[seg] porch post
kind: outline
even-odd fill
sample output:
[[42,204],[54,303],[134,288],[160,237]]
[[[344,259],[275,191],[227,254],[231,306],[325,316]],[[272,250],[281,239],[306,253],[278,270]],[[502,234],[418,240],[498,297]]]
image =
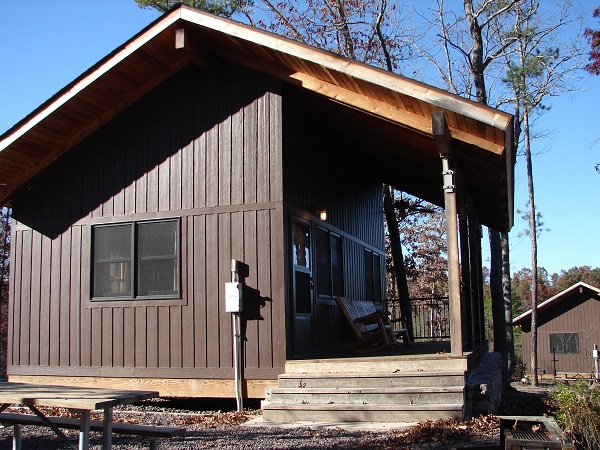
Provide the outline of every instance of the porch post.
[[469,206],[465,198],[464,194],[461,189],[461,195],[459,197],[459,210],[458,219],[459,233],[461,280],[462,318],[464,338],[466,347],[462,350],[472,350],[475,348],[476,336],[476,324],[478,321],[475,314],[476,309],[473,292],[474,292],[471,281],[472,266],[470,256],[470,240],[468,224],[468,220],[469,216],[468,211]]
[[[457,205],[456,192],[454,183],[454,174],[450,167],[450,161],[451,157],[448,155],[442,155],[442,163],[444,178],[444,198],[447,240],[448,262],[449,296],[450,332],[451,351],[452,355],[462,355],[463,349],[462,326],[462,315],[460,281],[459,244],[457,212]],[[447,183],[451,180],[452,184]]]
[[450,332],[451,354],[461,356],[463,352],[462,323],[460,279],[459,246],[458,225],[457,216],[458,215],[455,174],[451,163],[452,155],[452,146],[450,133],[442,111],[432,112],[432,124],[433,136],[439,149],[442,162],[442,166],[445,212],[447,240],[448,264]]

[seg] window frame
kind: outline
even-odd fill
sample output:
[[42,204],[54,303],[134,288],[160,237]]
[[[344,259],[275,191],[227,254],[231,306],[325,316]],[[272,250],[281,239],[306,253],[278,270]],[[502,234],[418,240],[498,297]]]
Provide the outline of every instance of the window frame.
[[[344,296],[346,292],[344,266],[344,258],[343,239],[342,235],[322,226],[317,225],[315,236],[315,267],[317,282],[316,291],[318,299],[324,299],[329,300],[339,296]],[[334,258],[332,242],[332,237],[339,240],[339,247],[340,271],[341,280],[338,280],[341,286],[342,292],[336,292],[334,286],[337,284],[334,278]],[[323,280],[320,274],[320,259],[323,249],[328,253],[326,260],[328,271],[328,280]],[[326,234],[326,249],[320,248],[320,233]],[[327,292],[323,293],[320,291],[324,287],[324,283],[329,285],[327,287]]]
[[[90,293],[89,300],[92,302],[119,302],[167,300],[177,300],[182,298],[182,268],[181,245],[181,217],[175,217],[173,218],[167,218],[140,220],[95,224],[91,226],[90,277]],[[162,295],[158,294],[146,295],[138,295],[139,289],[139,269],[138,265],[141,265],[139,254],[138,226],[155,223],[167,223],[169,222],[175,223],[175,253],[171,258],[175,261],[175,265],[177,272],[173,277],[178,287],[171,293]],[[112,227],[124,226],[129,225],[131,232],[129,262],[130,260],[130,290],[129,295],[115,295],[95,296],[95,290],[97,266],[96,255],[96,237],[98,229]],[[160,257],[154,257],[154,259],[161,259]],[[126,259],[124,256],[119,259]],[[166,259],[165,254],[162,259]]]

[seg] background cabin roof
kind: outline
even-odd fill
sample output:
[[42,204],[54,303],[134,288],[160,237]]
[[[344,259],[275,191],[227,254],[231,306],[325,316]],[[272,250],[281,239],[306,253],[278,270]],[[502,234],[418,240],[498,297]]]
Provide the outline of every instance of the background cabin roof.
[[[543,312],[548,310],[577,294],[581,294],[585,292],[589,293],[591,297],[594,296],[600,300],[600,289],[583,282],[579,282],[538,305],[538,312]],[[513,326],[519,326],[531,322],[531,318],[532,310],[530,309],[513,320]]]
[[331,126],[344,133],[368,136],[369,144],[361,156],[366,166],[381,173],[382,181],[438,205],[444,205],[439,151],[432,136],[432,111],[443,111],[451,133],[455,155],[461,167],[463,182],[468,188],[480,222],[499,231],[508,231],[513,224],[513,175],[515,158],[513,148],[513,116],[416,81],[267,32],[181,5],[168,12],[84,73],[0,137],[0,203],[9,204],[14,191],[62,155],[169,77],[191,63],[207,68],[219,60],[237,64],[271,75],[308,94],[307,101],[332,114]]

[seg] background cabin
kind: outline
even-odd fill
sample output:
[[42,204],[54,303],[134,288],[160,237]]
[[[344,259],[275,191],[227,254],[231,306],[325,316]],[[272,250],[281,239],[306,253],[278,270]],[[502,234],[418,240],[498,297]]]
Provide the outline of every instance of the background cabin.
[[[542,303],[538,307],[538,370],[545,374],[589,375],[595,372],[594,361],[592,353],[595,345],[600,345],[600,325],[597,320],[600,315],[600,288],[579,282]],[[527,366],[531,359],[531,309],[515,319],[512,324],[521,328],[523,361]]]
[[[512,225],[513,117],[423,84],[274,35],[179,5],[102,60],[0,138],[0,200],[13,208],[10,293],[9,380],[67,384],[89,384],[126,388],[145,384],[167,396],[234,396],[231,314],[225,311],[225,283],[231,280],[230,261],[236,259],[248,264],[243,318],[245,397],[263,398],[292,360],[307,360],[324,349],[349,343],[350,331],[335,303],[336,295],[382,303],[385,267],[382,186],[383,182],[447,208],[455,242],[450,257],[455,289],[451,293],[451,353],[463,380],[467,354],[484,344],[481,273],[481,224],[507,231]],[[465,268],[460,281],[459,260]]]

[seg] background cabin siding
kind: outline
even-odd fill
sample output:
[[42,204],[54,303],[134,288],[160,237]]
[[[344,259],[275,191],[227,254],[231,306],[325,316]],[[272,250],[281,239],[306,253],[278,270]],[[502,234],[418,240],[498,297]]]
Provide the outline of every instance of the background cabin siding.
[[[550,334],[559,333],[578,333],[580,354],[557,354],[556,370],[560,372],[590,374],[593,370],[593,363],[592,352],[594,344],[600,344],[600,324],[597,319],[600,315],[600,298],[589,294],[589,290],[581,294],[577,293],[559,303],[552,308],[539,314],[538,339],[538,367],[549,373],[553,373],[554,364],[550,344]],[[523,361],[529,369],[531,358],[531,340],[530,325],[523,325],[522,329],[523,341]]]
[[[10,315],[11,356],[9,374],[52,375],[77,374],[95,376],[156,376],[199,378],[229,378],[233,376],[232,333],[231,314],[224,309],[224,283],[231,280],[230,262],[233,257],[247,263],[251,269],[246,283],[265,299],[260,315],[246,320],[246,364],[248,377],[271,379],[283,371],[285,356],[283,246],[283,181],[272,176],[282,174],[282,144],[281,119],[271,120],[282,112],[280,83],[249,71],[226,65],[203,70],[193,67],[184,70],[69,152],[16,193],[13,205],[13,264]],[[181,217],[181,300],[90,301],[92,228],[94,224]]]

